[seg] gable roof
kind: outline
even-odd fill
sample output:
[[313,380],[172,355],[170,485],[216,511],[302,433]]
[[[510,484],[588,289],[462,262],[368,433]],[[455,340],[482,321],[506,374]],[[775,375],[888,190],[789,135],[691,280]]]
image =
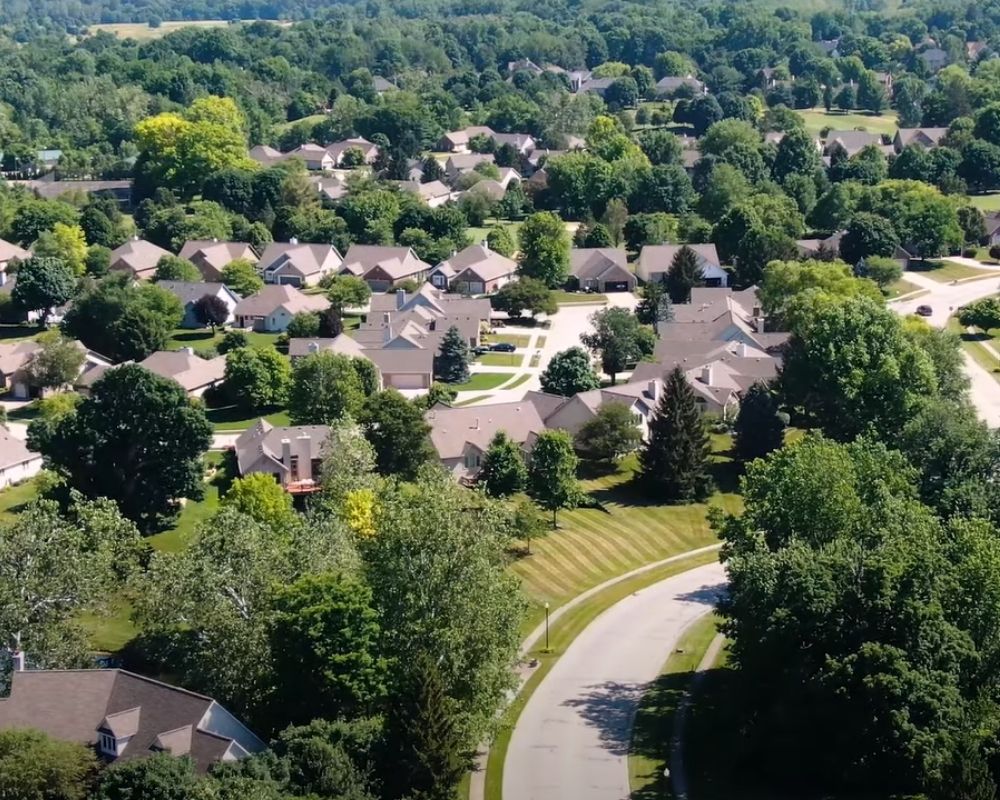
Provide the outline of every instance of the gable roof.
[[225,355],[210,359],[204,359],[194,354],[193,350],[187,348],[182,350],[172,351],[156,351],[138,364],[146,369],[160,376],[174,380],[188,392],[194,391],[222,381],[225,373],[226,359]]
[[824,148],[824,152],[827,156],[833,144],[839,143],[849,155],[853,155],[868,145],[881,146],[882,142],[880,134],[865,131],[849,130],[830,130],[827,134]]
[[113,250],[110,257],[110,262],[113,270],[121,262],[138,277],[152,277],[159,260],[165,256],[172,255],[169,251],[145,240],[139,239],[133,239]]
[[687,247],[695,253],[703,269],[713,267],[720,268],[721,264],[715,244],[709,243],[683,245],[679,244],[647,245],[642,247],[636,267],[636,274],[647,282],[654,274],[666,272],[669,268],[675,256],[683,247]]
[[198,258],[219,271],[233,261],[239,259],[246,259],[256,263],[258,258],[252,247],[248,243],[211,240],[191,240],[186,242],[180,250],[179,257],[192,261]]
[[897,130],[896,136],[900,147],[904,147],[910,144],[919,144],[932,147],[937,145],[940,140],[947,134],[948,129],[941,127],[923,127],[919,128],[901,128]]
[[598,280],[609,271],[628,270],[626,253],[623,249],[615,248],[573,248],[570,253],[570,274],[582,280],[587,279],[594,279]]
[[282,272],[295,274],[305,278],[337,269],[344,260],[338,251],[332,244],[300,243],[294,240],[289,242],[271,242],[263,252],[258,263],[259,268],[266,273]]
[[10,697],[0,700],[0,729],[34,728],[61,740],[93,745],[97,743],[99,730],[103,729],[118,738],[131,737],[120,752],[118,761],[153,755],[160,735],[190,726],[191,734],[188,753],[201,773],[225,756],[238,756],[263,751],[266,745],[244,725],[209,697],[119,669],[95,669],[91,670],[46,670],[13,672]]
[[0,424],[0,471],[8,468],[41,459],[41,454],[29,450],[24,442],[13,436],[9,429]]
[[245,431],[237,438],[234,446],[240,474],[243,474],[263,457],[271,460],[281,466],[282,440],[286,439],[293,440],[308,436],[310,440],[310,459],[317,459],[321,457],[323,446],[329,435],[330,427],[323,425],[293,426],[275,427],[261,417],[256,423]]
[[266,145],[257,145],[250,149],[249,154],[250,158],[263,166],[268,167],[280,162],[286,158],[285,154],[276,149]]
[[530,442],[546,428],[533,402],[518,401],[475,407],[452,407],[437,405],[426,412],[425,419],[431,427],[431,442],[441,459],[461,458],[468,444],[485,452],[494,435],[503,429],[514,442],[523,445]]
[[25,260],[31,257],[30,252],[10,242],[0,239],[0,264],[4,264],[12,259]]
[[378,267],[393,279],[397,280],[428,271],[430,266],[418,258],[411,248],[403,246],[387,246],[352,244],[343,259],[343,268],[356,276],[363,276],[373,269]]
[[438,266],[452,268],[457,278],[467,271],[484,281],[488,282],[512,275],[516,272],[518,266],[516,262],[492,250],[484,244],[475,244],[465,248],[439,264]]
[[307,311],[320,311],[329,307],[329,301],[321,295],[307,295],[289,284],[267,284],[260,291],[241,300],[234,309],[233,315],[247,317],[266,317],[279,308],[283,308],[291,314]]
[[173,294],[184,306],[196,302],[206,295],[218,296],[221,292],[228,294],[235,302],[239,300],[238,296],[222,283],[214,282],[159,281],[157,285]]

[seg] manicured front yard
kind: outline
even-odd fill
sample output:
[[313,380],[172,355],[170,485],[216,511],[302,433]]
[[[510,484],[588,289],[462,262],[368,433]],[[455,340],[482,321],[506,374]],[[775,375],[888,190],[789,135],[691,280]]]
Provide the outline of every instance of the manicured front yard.
[[524,348],[529,345],[531,337],[528,335],[504,333],[496,333],[483,337],[485,342],[489,344],[497,344],[502,343],[511,344],[519,348]]
[[235,406],[225,406],[220,408],[206,409],[206,416],[216,431],[240,431],[245,430],[254,425],[261,416],[273,425],[278,426],[291,425],[287,410],[280,410],[265,415],[255,414],[247,415]]
[[562,290],[554,290],[552,293],[558,303],[567,305],[572,304],[583,304],[606,305],[608,301],[605,295],[597,293],[573,292]]
[[[222,340],[225,334],[224,330],[220,328],[213,334],[210,329],[196,329],[176,328],[168,340],[166,350],[177,350],[187,347],[193,348],[197,351],[210,349],[217,346]],[[249,331],[245,332],[251,346],[262,347],[273,347],[278,335],[277,334]]]
[[470,380],[462,384],[455,384],[450,387],[458,391],[487,391],[498,387],[512,377],[510,373],[492,372],[476,372],[471,375]]
[[921,288],[915,284],[908,281],[905,278],[901,278],[885,287],[887,292],[887,298],[892,299],[915,292],[921,291]]
[[488,352],[478,357],[477,361],[485,366],[520,367],[524,359],[524,354],[499,352]]
[[911,262],[909,271],[917,272],[936,281],[945,282],[975,278],[995,277],[997,273],[959,263],[948,261],[927,261],[925,262]]
[[663,775],[663,770],[668,764],[671,751],[675,714],[701,660],[716,634],[719,618],[713,614],[706,614],[687,629],[665,663],[660,676],[645,692],[635,718],[628,762],[630,788],[634,798],[671,798],[669,784]]
[[1000,383],[1000,360],[984,347],[983,343],[990,345],[994,351],[1000,352],[1000,340],[995,333],[989,334],[977,328],[975,333],[970,333],[958,322],[957,318],[953,317],[948,322],[948,329],[960,337],[962,349],[978,364],[984,369],[996,380]]

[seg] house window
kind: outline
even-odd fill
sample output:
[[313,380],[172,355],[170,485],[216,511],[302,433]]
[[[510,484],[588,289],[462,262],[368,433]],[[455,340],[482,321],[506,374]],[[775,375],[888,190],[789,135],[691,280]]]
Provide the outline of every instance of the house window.
[[112,735],[101,732],[99,735],[99,748],[102,753],[106,755],[113,756],[117,756],[117,741]]
[[465,467],[468,469],[472,469],[480,467],[481,461],[479,453],[473,452],[468,452],[465,457]]
[[296,455],[292,455],[290,459],[290,480],[294,482],[298,481],[299,475],[299,457]]

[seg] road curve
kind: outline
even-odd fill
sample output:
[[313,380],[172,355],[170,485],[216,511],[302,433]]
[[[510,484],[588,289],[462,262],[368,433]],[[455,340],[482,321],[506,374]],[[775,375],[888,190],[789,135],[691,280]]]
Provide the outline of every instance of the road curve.
[[578,636],[533,693],[517,722],[509,744],[503,774],[503,792],[506,800],[626,800],[629,796],[627,756],[635,712],[647,684],[655,678],[686,627],[711,606],[725,581],[722,565],[708,564],[666,579],[626,598],[603,613]]

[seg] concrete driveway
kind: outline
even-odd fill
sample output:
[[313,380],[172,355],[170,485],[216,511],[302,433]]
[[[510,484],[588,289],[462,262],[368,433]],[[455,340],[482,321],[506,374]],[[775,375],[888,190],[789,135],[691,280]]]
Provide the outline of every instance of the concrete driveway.
[[[905,272],[903,278],[928,292],[914,299],[890,302],[890,307],[904,315],[915,313],[918,306],[924,305],[931,306],[932,315],[924,318],[933,326],[940,328],[946,327],[949,318],[963,305],[1000,293],[1000,270],[994,269],[995,275],[975,280],[967,280],[956,284],[938,282],[919,273]],[[964,355],[967,373],[970,379],[970,397],[980,416],[990,427],[1000,427],[1000,383],[968,355]]]
[[578,636],[533,693],[518,720],[509,745],[503,773],[503,793],[506,800],[626,800],[629,796],[627,756],[635,713],[647,685],[654,680],[687,626],[710,609],[724,584],[724,572],[721,564],[710,564],[679,574],[627,597],[602,614]]

